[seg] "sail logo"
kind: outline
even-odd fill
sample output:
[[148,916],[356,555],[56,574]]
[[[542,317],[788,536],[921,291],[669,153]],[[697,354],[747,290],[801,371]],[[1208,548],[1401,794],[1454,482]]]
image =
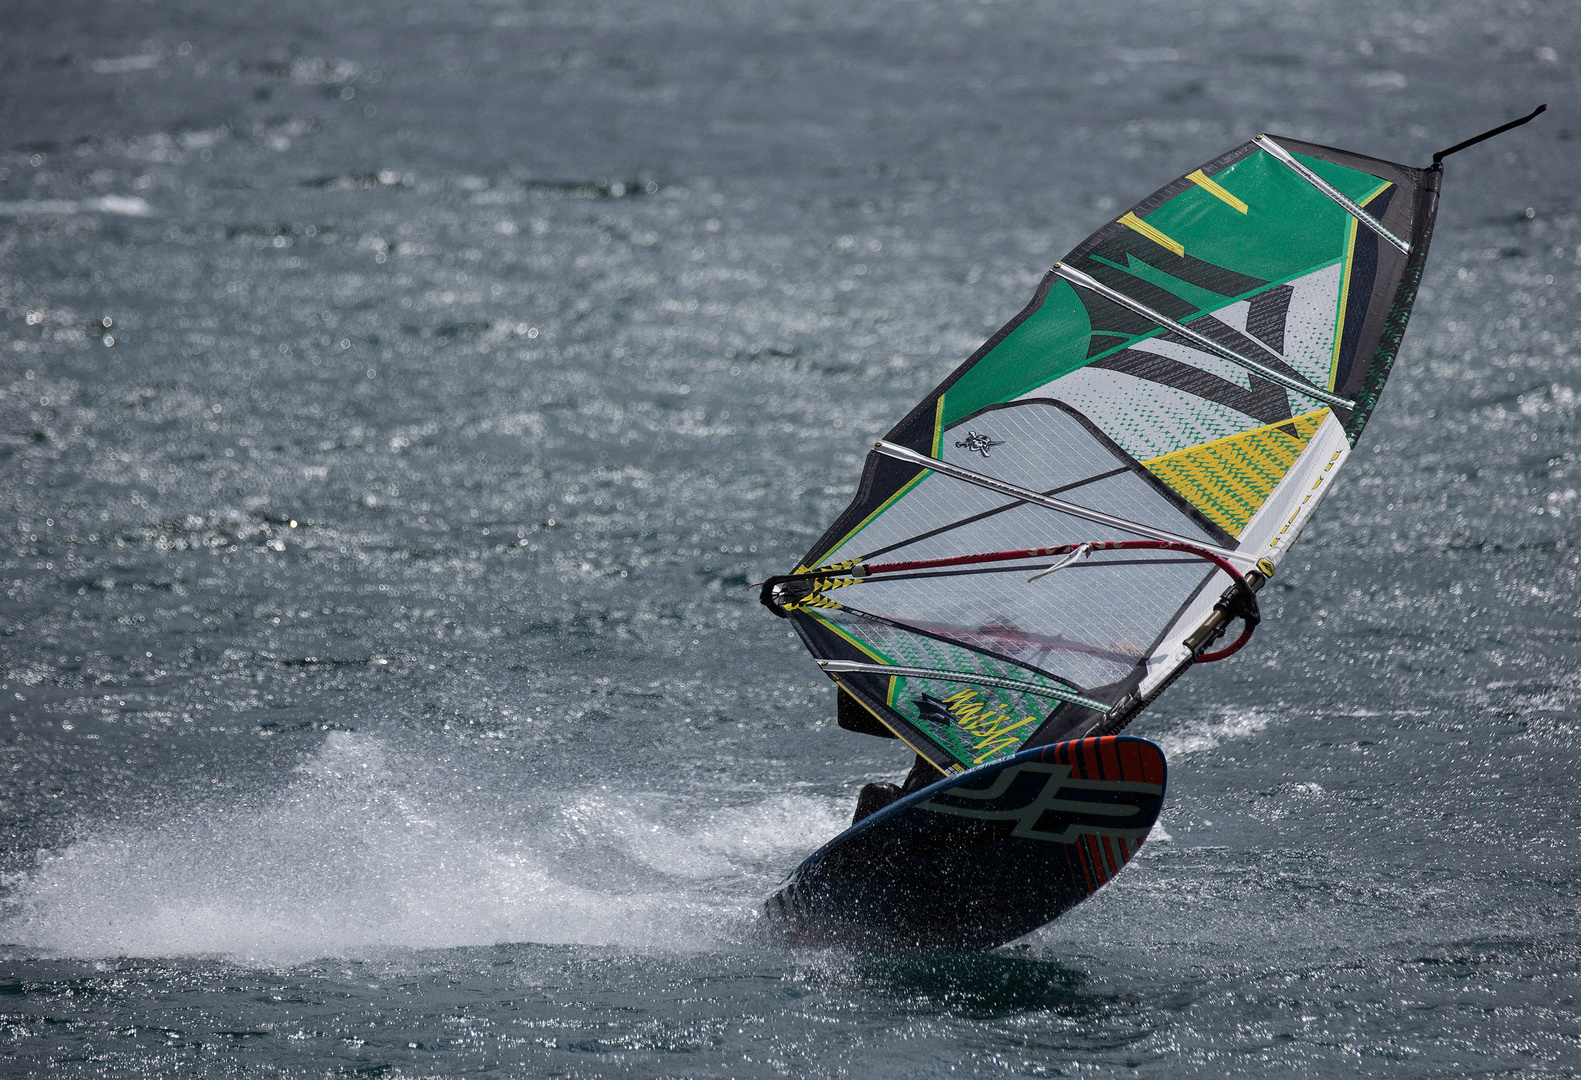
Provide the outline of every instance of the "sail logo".
[[996,441],[984,434],[969,430],[965,438],[955,443],[955,447],[980,454],[985,459],[989,457],[992,448],[1003,445],[1003,441]]
[[980,764],[1006,750],[1011,750],[1031,734],[1031,730],[1019,730],[1037,722],[1037,716],[1028,716],[1016,721],[1001,706],[980,701],[978,691],[974,689],[964,689],[941,701],[925,694],[914,700],[921,719],[958,728],[976,740],[971,748],[975,755],[972,764]]
[[1161,786],[1130,781],[1079,780],[1072,778],[1070,765],[1028,762],[1003,769],[987,788],[954,787],[920,804],[919,809],[941,814],[987,821],[1014,822],[1012,837],[1068,844],[1087,834],[1128,841],[1133,853],[1150,830],[1157,807],[1148,805],[1163,795]]

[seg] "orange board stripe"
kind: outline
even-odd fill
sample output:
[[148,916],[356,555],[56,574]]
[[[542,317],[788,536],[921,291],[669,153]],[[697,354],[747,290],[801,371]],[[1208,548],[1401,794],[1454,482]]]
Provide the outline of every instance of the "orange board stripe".
[[1136,743],[1130,741],[1118,742],[1118,748],[1121,765],[1121,775],[1124,780],[1135,780],[1139,778],[1142,772],[1140,755]]
[[1161,753],[1154,747],[1150,745],[1142,748],[1143,781],[1150,784],[1163,785],[1164,781],[1164,761]]
[[1099,883],[1095,880],[1095,876],[1089,862],[1089,858],[1084,846],[1079,839],[1073,848],[1086,880],[1086,888],[1089,895],[1097,889]]
[[1118,873],[1122,862],[1116,859],[1113,848],[1108,837],[1100,837],[1102,848],[1107,860],[1107,864],[1111,876]]
[[1083,839],[1087,850],[1093,863],[1095,875],[1099,880],[1100,885],[1107,882],[1109,876],[1105,871],[1095,838],[1087,834]]
[[1102,754],[1102,763],[1105,778],[1114,779],[1121,779],[1122,773],[1117,752],[1117,740],[1111,736],[1101,740],[1100,747]]

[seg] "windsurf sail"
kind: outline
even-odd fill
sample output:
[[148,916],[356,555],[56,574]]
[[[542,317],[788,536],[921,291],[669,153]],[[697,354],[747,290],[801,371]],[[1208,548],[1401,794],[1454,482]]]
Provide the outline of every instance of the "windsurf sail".
[[[1052,267],[1029,304],[873,447],[855,499],[792,571],[763,585],[762,602],[787,620],[842,693],[842,717],[854,707],[947,774],[1007,757],[1028,746],[1114,733],[1194,662],[1223,658],[1244,643],[1257,619],[1255,591],[1274,572],[1349,456],[1378,400],[1406,327],[1431,237],[1441,174],[1283,137],[1260,136],[1176,179],[1105,225]],[[1243,629],[1229,647],[1213,645],[1238,619]]]

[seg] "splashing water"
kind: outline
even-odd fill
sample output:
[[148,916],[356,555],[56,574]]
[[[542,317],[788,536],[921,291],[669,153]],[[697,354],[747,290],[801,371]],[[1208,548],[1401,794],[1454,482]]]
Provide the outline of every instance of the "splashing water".
[[1225,742],[1247,738],[1267,729],[1272,719],[1267,712],[1257,709],[1247,709],[1224,713],[1220,718],[1213,720],[1191,720],[1181,726],[1178,730],[1155,736],[1154,740],[1170,759],[1203,752],[1217,748]]
[[[36,868],[10,881],[0,940],[71,956],[223,954],[269,965],[382,950],[523,942],[702,948],[742,934],[752,921],[768,859],[778,863],[813,836],[837,832],[839,812],[833,800],[782,795],[752,806],[727,809],[687,827],[665,823],[638,799],[596,794],[573,795],[528,821],[435,785],[434,776],[374,736],[335,731],[301,767],[284,791],[215,808],[186,809],[153,826],[101,828],[42,858]],[[605,866],[604,872],[576,873],[576,864]]]

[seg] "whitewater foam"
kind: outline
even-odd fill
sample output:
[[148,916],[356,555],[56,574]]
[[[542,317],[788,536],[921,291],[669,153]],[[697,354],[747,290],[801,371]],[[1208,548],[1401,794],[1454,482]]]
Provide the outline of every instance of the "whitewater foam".
[[1169,759],[1212,750],[1227,742],[1251,737],[1267,728],[1273,718],[1264,710],[1251,709],[1224,713],[1218,719],[1189,720],[1175,731],[1158,735],[1153,739]]
[[[690,827],[664,823],[634,800],[585,795],[561,801],[568,808],[523,821],[469,798],[459,783],[440,789],[434,775],[375,736],[335,731],[283,789],[269,796],[170,814],[156,825],[97,827],[6,883],[0,940],[47,953],[82,957],[216,954],[271,965],[389,950],[523,942],[697,949],[738,937],[753,923],[768,867],[788,848],[806,847],[806,836],[837,832],[832,800],[780,796],[754,806],[720,809]],[[606,864],[610,846],[631,856],[623,872],[586,871],[588,864]]]

